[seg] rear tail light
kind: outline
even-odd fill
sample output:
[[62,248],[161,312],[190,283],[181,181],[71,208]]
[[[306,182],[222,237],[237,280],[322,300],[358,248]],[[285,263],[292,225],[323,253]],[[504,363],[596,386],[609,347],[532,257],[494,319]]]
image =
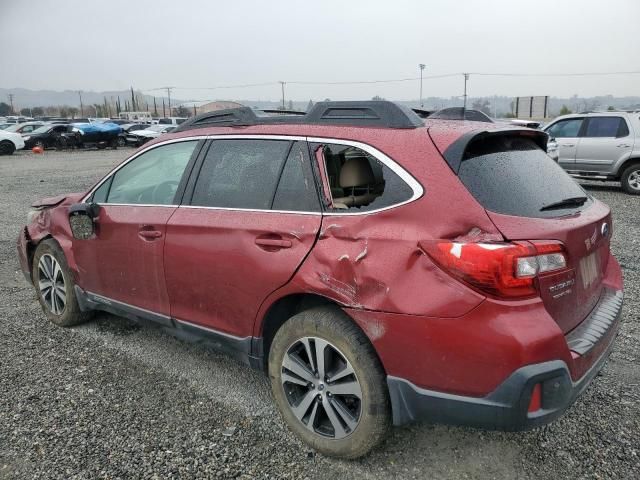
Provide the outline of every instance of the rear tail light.
[[534,242],[494,243],[471,243],[440,240],[420,242],[420,246],[442,269],[480,291],[500,298],[522,298],[534,296],[538,293],[535,280],[539,274],[566,269],[566,258],[563,246],[560,242],[546,241]]

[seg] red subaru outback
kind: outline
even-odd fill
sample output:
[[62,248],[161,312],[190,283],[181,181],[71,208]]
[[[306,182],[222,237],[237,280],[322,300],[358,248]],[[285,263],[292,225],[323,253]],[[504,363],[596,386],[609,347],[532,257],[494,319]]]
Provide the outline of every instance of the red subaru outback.
[[620,266],[610,252],[611,216],[609,208],[585,192],[545,152],[547,138],[544,132],[477,122],[423,121],[409,110],[389,102],[321,102],[304,116],[265,116],[246,108],[202,114],[140,149],[84,193],[63,195],[36,203],[18,243],[20,262],[49,320],[64,327],[86,320],[92,311],[102,310],[133,319],[154,321],[184,338],[210,343],[269,373],[275,401],[287,425],[308,444],[328,455],[351,458],[365,454],[382,440],[389,426],[419,420],[519,430],[549,422],[567,409],[603,366],[616,336],[623,298]]

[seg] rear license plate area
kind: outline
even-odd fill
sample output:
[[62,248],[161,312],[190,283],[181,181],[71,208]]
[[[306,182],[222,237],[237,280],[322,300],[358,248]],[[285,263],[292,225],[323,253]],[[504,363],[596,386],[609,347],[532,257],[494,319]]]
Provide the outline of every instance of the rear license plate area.
[[600,274],[600,264],[598,254],[598,250],[580,260],[579,269],[583,287],[586,290],[597,282]]

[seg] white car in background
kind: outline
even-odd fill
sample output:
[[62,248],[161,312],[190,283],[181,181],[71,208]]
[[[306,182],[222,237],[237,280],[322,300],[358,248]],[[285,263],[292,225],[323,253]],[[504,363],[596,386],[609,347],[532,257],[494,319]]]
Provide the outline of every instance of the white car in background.
[[13,154],[15,150],[19,150],[24,148],[25,144],[22,136],[18,133],[11,132],[7,132],[3,130],[0,130],[0,155],[8,155]]
[[173,130],[178,126],[174,125],[166,125],[158,124],[156,125],[151,125],[147,128],[143,130],[138,130],[128,133],[125,138],[127,145],[138,147],[150,140],[159,136],[164,133],[167,133]]

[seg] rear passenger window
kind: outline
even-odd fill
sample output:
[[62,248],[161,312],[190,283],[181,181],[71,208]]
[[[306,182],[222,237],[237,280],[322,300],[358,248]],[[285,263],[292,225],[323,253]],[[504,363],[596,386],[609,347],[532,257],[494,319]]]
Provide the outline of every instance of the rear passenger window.
[[292,147],[281,175],[275,196],[272,208],[276,210],[302,211],[313,212],[319,211],[320,207],[318,195],[309,159],[307,146],[306,142],[295,142]]
[[195,206],[256,209],[270,209],[282,167],[289,153],[291,142],[276,140],[213,140],[203,162],[190,204]]
[[[314,144],[313,150],[323,161],[334,210],[339,211],[370,211],[402,203],[409,200],[413,194],[413,190],[392,170],[382,162],[370,154],[359,148],[347,145],[329,144]],[[321,177],[325,176],[321,171]]]
[[594,117],[588,119],[588,122],[586,130],[585,137],[590,137],[594,138],[603,137],[622,137],[628,135],[629,131],[625,121],[619,117]]

